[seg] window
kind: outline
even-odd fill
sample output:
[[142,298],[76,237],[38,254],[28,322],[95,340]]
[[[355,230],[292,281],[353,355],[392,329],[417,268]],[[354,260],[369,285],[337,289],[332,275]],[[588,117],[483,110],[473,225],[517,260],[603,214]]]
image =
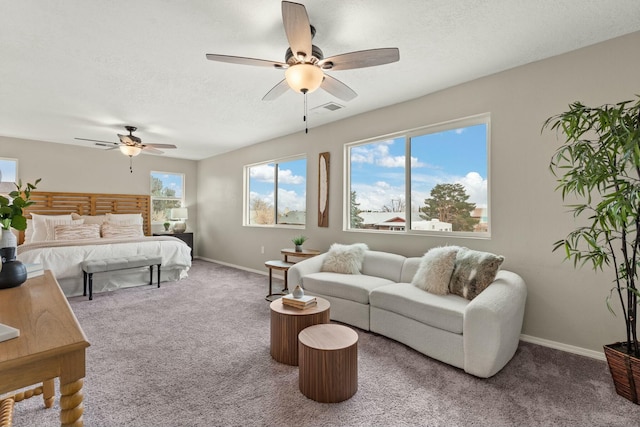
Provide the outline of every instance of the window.
[[245,167],[245,175],[248,185],[245,192],[245,225],[277,225],[304,226],[306,222],[306,157],[296,157],[246,166]]
[[171,173],[165,172],[157,172],[151,171],[151,217],[152,223],[162,223],[170,219],[170,209],[184,206],[184,174]]
[[488,193],[489,114],[487,114],[351,144],[345,147],[347,190],[345,229],[392,232],[431,233],[452,233],[460,235],[488,236],[490,231]]

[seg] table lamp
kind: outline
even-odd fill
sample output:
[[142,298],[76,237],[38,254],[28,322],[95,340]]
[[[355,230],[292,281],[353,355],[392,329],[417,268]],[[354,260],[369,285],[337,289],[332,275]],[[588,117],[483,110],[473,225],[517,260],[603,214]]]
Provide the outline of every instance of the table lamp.
[[179,221],[174,224],[173,230],[178,233],[182,233],[186,231],[186,224],[185,220],[188,219],[188,212],[187,208],[174,208],[170,210],[170,216],[171,220]]

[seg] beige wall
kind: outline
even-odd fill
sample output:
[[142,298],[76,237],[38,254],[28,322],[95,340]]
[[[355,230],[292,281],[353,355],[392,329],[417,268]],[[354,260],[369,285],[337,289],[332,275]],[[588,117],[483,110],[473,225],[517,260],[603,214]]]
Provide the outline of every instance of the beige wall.
[[[170,158],[165,156],[139,155],[133,159],[133,174],[129,170],[129,158],[123,155],[117,150],[104,151],[98,148],[42,142],[4,137],[0,136],[0,157],[17,158],[19,178],[24,182],[33,182],[38,178],[42,178],[42,182],[38,185],[38,190],[45,191],[84,192],[126,194],[150,194],[150,171],[185,173],[185,184],[186,204],[189,209],[188,227],[194,231],[197,223],[197,206],[196,199],[197,181],[196,177],[197,161]],[[162,225],[154,226],[154,231],[162,229]]]
[[[562,254],[551,252],[552,244],[571,230],[573,221],[563,208],[560,195],[554,192],[555,183],[548,170],[548,162],[557,144],[555,136],[541,133],[541,125],[547,117],[565,110],[570,102],[577,100],[596,105],[628,99],[640,92],[638,76],[640,57],[631,54],[640,46],[640,32],[624,37],[484,78],[408,102],[395,105],[325,126],[310,129],[309,135],[295,134],[201,161],[198,170],[198,202],[202,210],[198,227],[200,235],[199,254],[207,258],[264,272],[264,260],[280,258],[279,249],[291,246],[290,238],[299,232],[295,230],[242,227],[243,165],[306,152],[308,159],[307,226],[303,233],[311,238],[306,246],[326,250],[332,242],[366,242],[372,249],[392,251],[410,256],[419,256],[431,247],[444,244],[456,244],[505,255],[503,268],[517,272],[527,281],[529,291],[523,334],[545,340],[600,352],[602,344],[624,339],[623,319],[611,317],[604,303],[613,277],[588,269],[574,270],[570,262],[563,262]],[[343,195],[343,144],[350,142],[485,112],[491,112],[491,182],[492,238],[488,240],[422,237],[343,231],[342,215]],[[317,157],[323,151],[331,152],[329,228],[317,228]]]

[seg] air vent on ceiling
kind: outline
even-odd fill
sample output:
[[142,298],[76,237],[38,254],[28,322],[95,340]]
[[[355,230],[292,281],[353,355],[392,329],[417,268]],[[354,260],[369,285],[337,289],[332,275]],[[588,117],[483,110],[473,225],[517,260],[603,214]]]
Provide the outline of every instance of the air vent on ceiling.
[[344,106],[336,103],[334,102],[330,102],[313,108],[312,111],[322,112],[326,110],[327,111],[335,111],[344,108]]

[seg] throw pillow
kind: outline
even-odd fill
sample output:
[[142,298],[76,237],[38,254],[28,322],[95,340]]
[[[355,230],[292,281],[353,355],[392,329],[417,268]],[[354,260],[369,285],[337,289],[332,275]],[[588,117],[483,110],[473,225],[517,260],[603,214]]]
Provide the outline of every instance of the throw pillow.
[[59,225],[79,225],[83,223],[83,219],[75,220],[68,220],[64,218],[46,218],[44,223],[46,227],[46,236],[45,241],[55,240],[55,227]]
[[359,243],[350,245],[346,245],[335,243],[331,245],[331,246],[325,257],[321,270],[325,272],[333,272],[347,274],[359,274],[362,267],[362,263],[364,259],[365,253],[368,249],[367,245],[363,243]]
[[142,225],[129,225],[117,224],[106,222],[101,226],[101,231],[102,237],[107,238],[124,238],[143,237]]
[[25,243],[46,241],[47,237],[47,228],[45,222],[46,219],[65,219],[71,221],[72,219],[71,214],[63,215],[46,215],[31,213],[32,223],[27,225],[27,229],[32,229],[30,233],[25,233]]
[[436,247],[431,249],[423,255],[418,269],[411,283],[415,286],[428,292],[440,295],[445,295],[449,293],[449,285],[455,265],[456,257],[460,247],[456,246],[446,246],[442,247]]
[[72,240],[95,239],[100,238],[100,224],[86,224],[72,225],[56,225],[54,228],[54,236],[55,240]]
[[469,300],[473,299],[492,283],[505,257],[486,252],[477,251],[466,248],[462,248],[457,252],[455,267],[449,286],[450,292],[463,297]]
[[106,213],[106,222],[124,225],[138,225],[136,224],[143,225],[143,219],[141,214],[118,214]]

